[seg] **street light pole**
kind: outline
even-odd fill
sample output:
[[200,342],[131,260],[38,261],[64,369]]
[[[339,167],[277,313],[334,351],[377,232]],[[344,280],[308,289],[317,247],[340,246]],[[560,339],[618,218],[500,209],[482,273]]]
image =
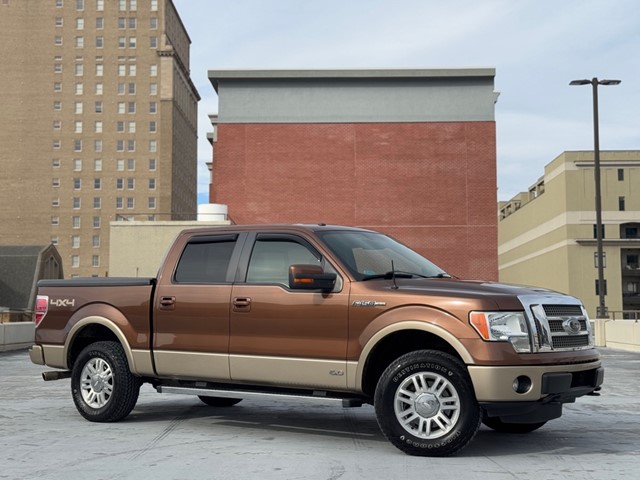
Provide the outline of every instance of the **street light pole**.
[[597,310],[597,318],[607,318],[607,314],[605,302],[604,268],[603,255],[603,239],[601,195],[601,175],[600,158],[599,135],[598,98],[598,85],[617,85],[622,82],[619,80],[599,80],[596,76],[590,80],[574,80],[570,82],[571,86],[591,84],[593,93],[593,117],[594,139],[594,163],[595,197],[596,229],[597,255],[598,285],[599,304]]

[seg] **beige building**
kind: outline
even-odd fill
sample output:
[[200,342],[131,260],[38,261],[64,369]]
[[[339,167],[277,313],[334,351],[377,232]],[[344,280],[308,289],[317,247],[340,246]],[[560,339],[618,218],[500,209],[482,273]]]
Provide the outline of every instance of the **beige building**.
[[[499,208],[499,276],[501,281],[545,287],[567,293],[582,299],[591,317],[595,318],[598,301],[597,284],[594,158],[592,151],[578,152],[564,152],[545,167],[544,174],[527,192],[521,193],[508,202],[501,202]],[[606,303],[610,318],[622,318],[622,312],[640,311],[640,151],[602,151],[601,156],[602,214],[604,230],[604,271]]]
[[0,87],[0,171],[0,244],[55,244],[61,255],[66,277],[109,274],[109,222],[119,220],[190,220],[196,217],[197,135],[196,125],[198,94],[189,76],[190,39],[171,0],[1,0],[0,5],[0,41],[2,83]]

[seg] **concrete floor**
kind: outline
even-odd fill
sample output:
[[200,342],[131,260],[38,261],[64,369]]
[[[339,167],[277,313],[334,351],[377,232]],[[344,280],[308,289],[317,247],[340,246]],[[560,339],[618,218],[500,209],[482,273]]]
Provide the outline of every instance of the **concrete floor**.
[[379,431],[372,406],[350,409],[301,401],[249,400],[227,409],[204,406],[196,397],[160,394],[147,385],[143,387],[137,407],[127,419],[115,424],[98,424],[85,421],[76,411],[71,399],[68,379],[44,383],[39,376],[44,367],[31,364],[25,351],[0,353],[0,479],[110,479],[114,478],[159,479],[370,479],[433,478],[462,480],[631,479],[640,478],[640,353],[601,349],[606,370],[604,388],[600,397],[585,397],[565,407],[564,415],[531,434],[519,435],[499,434],[483,427],[472,443],[457,456],[448,458],[423,458],[407,456],[388,443]]

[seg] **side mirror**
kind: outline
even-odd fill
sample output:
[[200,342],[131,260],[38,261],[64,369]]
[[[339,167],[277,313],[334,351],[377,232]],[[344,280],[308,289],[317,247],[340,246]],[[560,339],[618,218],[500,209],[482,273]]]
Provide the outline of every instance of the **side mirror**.
[[289,266],[289,288],[299,290],[321,290],[329,293],[334,287],[338,276],[334,273],[325,273],[320,265],[310,265],[300,264]]

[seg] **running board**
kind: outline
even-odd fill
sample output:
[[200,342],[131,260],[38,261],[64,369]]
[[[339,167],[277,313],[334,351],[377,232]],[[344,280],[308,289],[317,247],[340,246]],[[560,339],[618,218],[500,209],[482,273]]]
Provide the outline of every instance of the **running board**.
[[314,401],[328,403],[338,403],[344,408],[361,407],[364,402],[361,398],[353,397],[343,397],[328,396],[327,392],[323,391],[313,391],[308,394],[300,393],[281,393],[269,391],[235,390],[169,386],[159,385],[155,388],[160,393],[184,394],[228,398],[279,398]]

